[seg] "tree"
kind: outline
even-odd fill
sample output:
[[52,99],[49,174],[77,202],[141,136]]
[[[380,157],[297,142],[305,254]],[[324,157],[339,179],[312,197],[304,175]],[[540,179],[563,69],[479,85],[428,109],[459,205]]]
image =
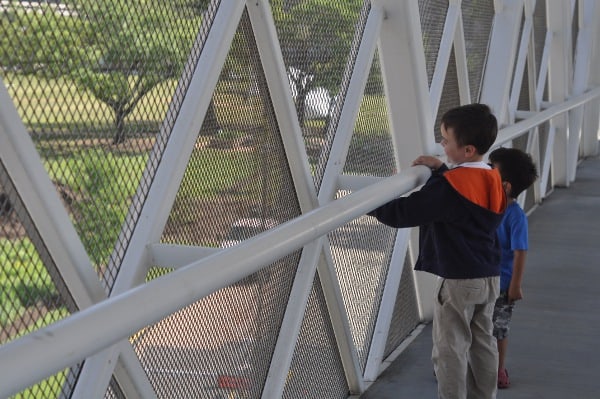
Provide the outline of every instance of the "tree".
[[118,0],[104,0],[95,3],[87,13],[89,34],[88,57],[71,73],[74,81],[105,103],[113,110],[115,119],[115,135],[112,142],[116,144],[125,140],[124,121],[142,98],[158,84],[179,75],[187,59],[192,44],[195,39],[201,20],[201,8],[207,1],[194,1],[185,0],[166,2],[155,0],[148,1],[138,0],[125,2]]
[[143,97],[158,84],[179,75],[186,61],[199,29],[202,17],[210,0],[174,0],[166,2],[161,0],[68,0],[60,3],[61,7],[48,3],[35,3],[33,11],[18,3],[11,4],[4,12],[0,25],[4,35],[1,39],[0,58],[3,67],[22,74],[36,74],[49,78],[68,76],[82,89],[88,91],[113,110],[115,128],[114,143],[121,143],[125,138],[124,121]]
[[315,87],[320,86],[334,92],[338,90],[342,79],[340,71],[344,70],[361,8],[364,2],[360,0],[348,0],[340,2],[333,2],[329,0],[303,0],[299,1],[281,0],[273,0],[272,5],[274,16],[280,39],[283,56],[288,69],[288,76],[293,89],[296,95],[296,107],[301,125],[303,125],[305,117],[305,102],[307,94]]

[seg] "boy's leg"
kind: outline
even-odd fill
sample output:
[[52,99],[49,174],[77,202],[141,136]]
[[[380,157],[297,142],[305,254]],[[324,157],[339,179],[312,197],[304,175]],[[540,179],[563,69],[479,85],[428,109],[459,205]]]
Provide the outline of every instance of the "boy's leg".
[[497,339],[492,335],[493,327],[492,318],[495,302],[499,294],[498,283],[498,277],[482,279],[485,283],[485,288],[486,294],[483,298],[483,303],[476,305],[471,325],[471,330],[473,341],[469,353],[468,398],[480,399],[495,398],[497,393],[498,358]]
[[505,366],[505,358],[508,340],[505,338],[497,341],[498,353],[499,358],[498,373],[498,379],[497,383],[498,389],[505,389],[510,386],[510,382],[509,378],[508,373]]
[[433,346],[432,359],[438,384],[438,394],[440,399],[467,399],[467,387],[466,380],[468,364],[467,354],[471,343],[471,335],[469,326],[473,307],[467,304],[464,289],[460,283],[466,280],[456,280],[440,279],[434,309],[434,319],[432,329]]
[[499,359],[499,363],[498,370],[501,370],[505,368],[505,360],[508,341],[508,338],[503,338],[505,339],[497,340],[498,355]]
[[512,312],[514,304],[509,301],[507,292],[502,292],[496,303],[494,310],[493,323],[494,327],[493,334],[497,341],[497,345],[499,358],[498,371],[498,388],[503,389],[508,388],[510,385],[508,374],[505,365],[505,360],[507,349],[508,340],[507,339]]
[[498,371],[505,369],[505,359],[507,348],[507,340],[514,304],[509,302],[508,296],[508,292],[502,292],[496,302],[493,317],[493,334],[497,341],[497,346],[499,354],[499,360]]

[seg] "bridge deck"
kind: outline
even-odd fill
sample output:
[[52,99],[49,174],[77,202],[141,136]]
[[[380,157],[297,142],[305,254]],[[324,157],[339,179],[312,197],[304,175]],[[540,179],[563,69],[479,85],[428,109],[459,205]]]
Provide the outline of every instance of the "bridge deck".
[[[507,356],[507,367],[511,380],[511,387],[498,393],[500,399],[542,398],[547,399],[584,398],[600,398],[600,294],[600,157],[585,159],[578,167],[576,180],[568,189],[558,188],[529,216],[530,245],[523,285],[524,297],[515,308]],[[430,360],[431,344],[431,325],[427,325],[412,343],[391,364],[360,398],[369,399],[436,398],[436,385]]]

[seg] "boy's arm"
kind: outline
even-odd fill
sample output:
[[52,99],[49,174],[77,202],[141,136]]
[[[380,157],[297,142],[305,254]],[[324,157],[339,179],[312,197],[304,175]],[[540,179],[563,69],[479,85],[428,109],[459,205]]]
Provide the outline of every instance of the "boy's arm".
[[457,208],[460,208],[460,201],[458,196],[451,194],[453,191],[442,176],[443,172],[448,169],[443,163],[437,170],[433,171],[432,176],[422,188],[406,197],[401,197],[391,201],[367,213],[369,215],[375,217],[381,222],[391,227],[397,228],[418,226],[435,222],[452,220],[456,218],[459,213]]
[[524,272],[526,255],[527,250],[514,250],[513,271],[508,293],[509,302],[513,302],[522,299],[523,297],[521,286]]

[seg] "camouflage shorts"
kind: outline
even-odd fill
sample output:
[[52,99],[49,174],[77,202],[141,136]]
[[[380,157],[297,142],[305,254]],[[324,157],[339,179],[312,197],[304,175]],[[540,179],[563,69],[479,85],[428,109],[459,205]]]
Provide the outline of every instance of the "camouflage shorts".
[[503,291],[500,295],[495,304],[493,316],[493,334],[496,339],[500,340],[505,339],[508,335],[509,328],[509,324],[511,319],[514,303],[509,303],[508,298],[508,293]]

